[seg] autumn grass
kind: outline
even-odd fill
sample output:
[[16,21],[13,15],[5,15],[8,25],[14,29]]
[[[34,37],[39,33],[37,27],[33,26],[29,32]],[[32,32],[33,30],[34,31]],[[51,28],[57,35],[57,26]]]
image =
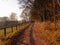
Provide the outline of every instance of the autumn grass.
[[58,21],[56,22],[57,26],[57,30],[55,27],[55,23],[49,21],[45,22],[36,21],[34,27],[35,25],[35,27],[38,31],[43,39],[47,42],[48,42],[49,45],[60,45],[60,41],[56,41],[58,40],[56,39],[60,40],[58,38],[60,35],[60,21]]

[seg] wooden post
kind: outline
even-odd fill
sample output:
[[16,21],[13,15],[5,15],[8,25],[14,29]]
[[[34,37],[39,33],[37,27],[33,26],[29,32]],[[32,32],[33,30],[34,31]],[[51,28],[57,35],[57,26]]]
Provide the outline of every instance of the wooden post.
[[18,31],[19,29],[19,24],[17,27]]
[[17,29],[17,24],[16,26],[16,31]]
[[4,36],[6,36],[6,28],[4,28]]
[[11,27],[12,31],[13,33],[13,27]]
[[19,26],[19,31],[20,29],[20,24]]

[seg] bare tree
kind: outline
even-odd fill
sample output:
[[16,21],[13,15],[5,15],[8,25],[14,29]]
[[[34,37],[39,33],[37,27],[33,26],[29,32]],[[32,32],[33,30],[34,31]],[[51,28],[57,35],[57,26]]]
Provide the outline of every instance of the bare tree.
[[22,6],[19,8],[24,8],[24,9],[21,15],[22,18],[27,21],[31,20],[31,16],[30,11],[32,9],[33,5],[32,5],[34,1],[35,0],[18,0],[20,5]]
[[17,21],[17,17],[16,13],[11,13],[10,18],[11,21]]
[[27,6],[23,11],[21,15],[21,16],[23,19],[24,20],[29,21],[30,19],[29,20],[30,16],[30,10]]

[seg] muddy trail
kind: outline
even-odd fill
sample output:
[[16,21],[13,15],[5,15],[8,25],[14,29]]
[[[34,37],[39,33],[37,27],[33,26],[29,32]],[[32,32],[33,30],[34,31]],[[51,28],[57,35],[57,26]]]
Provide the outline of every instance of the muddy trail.
[[33,24],[30,25],[30,26],[21,32],[16,36],[13,38],[10,45],[48,45],[48,43],[42,39],[40,35],[39,36],[39,32],[35,29]]

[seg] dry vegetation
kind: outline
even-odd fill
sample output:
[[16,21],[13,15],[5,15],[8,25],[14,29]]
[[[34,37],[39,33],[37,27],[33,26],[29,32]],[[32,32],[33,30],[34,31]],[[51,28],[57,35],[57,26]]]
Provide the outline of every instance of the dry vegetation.
[[34,26],[36,29],[36,31],[37,29],[39,33],[40,32],[41,37],[46,41],[50,44],[48,45],[60,45],[60,21],[58,21],[56,22],[57,28],[55,28],[55,24],[54,23],[49,21],[47,22],[42,22],[36,21]]
[[10,38],[16,34],[17,33],[21,31],[29,25],[30,24],[25,24],[21,25],[21,26],[17,28],[17,31],[15,26],[14,28],[13,26],[13,33],[11,29],[12,28],[7,28],[6,33],[7,31],[6,36],[5,38],[4,34],[4,30],[2,30],[4,29],[0,30],[0,45],[5,45],[3,44],[8,42],[4,40],[8,38]]

